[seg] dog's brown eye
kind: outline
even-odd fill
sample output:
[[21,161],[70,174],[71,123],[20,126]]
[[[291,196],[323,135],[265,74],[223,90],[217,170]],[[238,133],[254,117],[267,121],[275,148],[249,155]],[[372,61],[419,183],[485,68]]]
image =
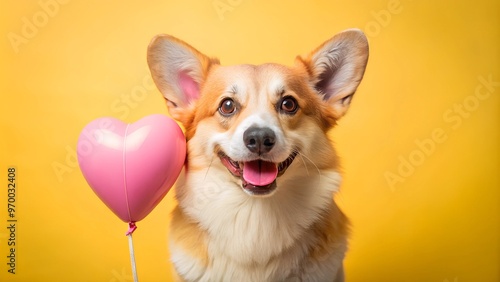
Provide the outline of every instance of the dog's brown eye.
[[233,114],[236,110],[236,105],[234,101],[230,98],[225,98],[221,103],[219,107],[219,111],[222,115],[227,116],[229,116]]
[[280,107],[281,111],[282,111],[288,114],[294,114],[298,109],[298,104],[296,100],[292,97],[288,96],[289,97],[284,97],[281,101],[281,105]]

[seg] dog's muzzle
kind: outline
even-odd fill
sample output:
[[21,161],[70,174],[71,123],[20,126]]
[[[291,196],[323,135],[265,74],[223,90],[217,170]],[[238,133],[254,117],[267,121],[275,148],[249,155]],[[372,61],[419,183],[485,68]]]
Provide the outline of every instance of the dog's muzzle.
[[251,195],[270,195],[276,188],[276,179],[283,174],[293,161],[297,154],[294,150],[286,160],[280,163],[276,163],[264,160],[263,156],[268,155],[274,147],[276,143],[276,135],[274,131],[267,127],[262,127],[252,126],[245,130],[242,137],[246,148],[254,158],[249,160],[239,161],[233,160],[223,152],[219,150],[218,154],[225,167],[236,177],[242,179],[242,187],[244,191]]

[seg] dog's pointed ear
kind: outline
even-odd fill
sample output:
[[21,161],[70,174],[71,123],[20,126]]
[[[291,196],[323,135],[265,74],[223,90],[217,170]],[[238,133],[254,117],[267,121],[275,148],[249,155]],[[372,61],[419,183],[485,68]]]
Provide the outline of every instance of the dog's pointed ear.
[[340,118],[347,112],[352,98],[364,74],[365,68],[367,63],[369,51],[367,39],[361,30],[357,29],[349,29],[338,34],[329,40],[325,42],[305,57],[298,57],[297,60],[305,66],[310,76],[315,89],[332,108],[335,118]]
[[166,99],[170,115],[175,119],[182,121],[183,114],[192,102],[198,99],[200,95],[200,86],[205,79],[211,66],[215,64],[219,64],[219,61],[208,57],[186,43],[170,35],[157,35],[148,46],[147,57],[148,64],[155,84]]

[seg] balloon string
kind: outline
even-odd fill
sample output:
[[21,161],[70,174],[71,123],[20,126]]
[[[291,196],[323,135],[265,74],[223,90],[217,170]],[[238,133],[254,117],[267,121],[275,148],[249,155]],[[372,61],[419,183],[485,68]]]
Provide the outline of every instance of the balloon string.
[[[132,235],[133,231],[134,230],[137,228],[136,227],[134,223],[129,223],[130,227],[129,232],[127,234],[129,244],[129,248],[130,254],[131,264],[134,281],[134,282],[138,282],[138,278],[137,273],[135,258],[133,242]],[[132,228],[133,230],[131,231],[130,231]],[[132,227],[133,224],[134,227]]]

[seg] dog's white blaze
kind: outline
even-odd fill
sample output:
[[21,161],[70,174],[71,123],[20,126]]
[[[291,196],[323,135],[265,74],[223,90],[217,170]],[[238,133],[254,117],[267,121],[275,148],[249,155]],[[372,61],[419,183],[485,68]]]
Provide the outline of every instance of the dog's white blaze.
[[[243,106],[243,111],[248,110],[254,112],[244,119],[237,127],[234,134],[221,135],[215,139],[221,142],[221,147],[230,158],[240,161],[255,158],[252,154],[246,147],[243,138],[245,131],[252,126],[271,129],[276,135],[276,142],[271,152],[262,158],[277,163],[284,161],[291,153],[292,149],[286,138],[277,118],[277,113],[272,101],[276,100],[275,96],[278,91],[283,88],[283,79],[276,74],[271,77],[269,82],[264,84],[264,87],[257,88],[252,85],[246,85],[244,80],[240,78],[228,88],[228,92],[234,89],[238,90],[236,96],[238,100]],[[223,140],[230,140],[228,146],[222,145],[228,143]],[[251,109],[246,106],[251,104],[254,105]]]

